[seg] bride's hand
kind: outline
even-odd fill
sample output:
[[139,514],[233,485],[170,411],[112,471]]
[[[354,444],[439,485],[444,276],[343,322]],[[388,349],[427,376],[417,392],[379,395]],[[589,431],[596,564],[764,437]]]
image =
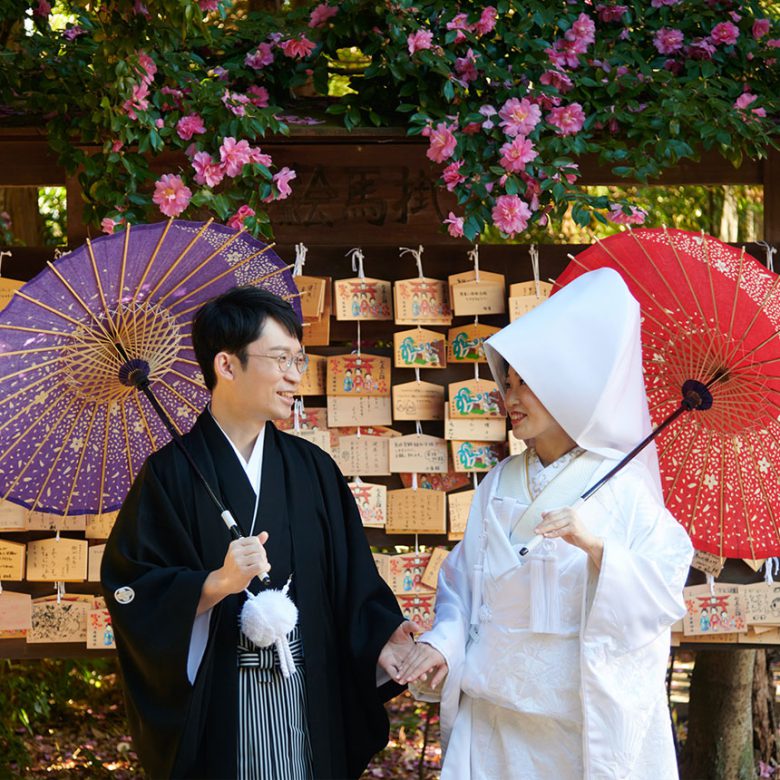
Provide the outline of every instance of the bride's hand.
[[400,668],[396,681],[401,684],[406,684],[421,679],[426,681],[428,674],[433,673],[431,688],[434,689],[441,683],[448,673],[448,665],[442,654],[428,643],[418,642],[413,651],[408,654]]

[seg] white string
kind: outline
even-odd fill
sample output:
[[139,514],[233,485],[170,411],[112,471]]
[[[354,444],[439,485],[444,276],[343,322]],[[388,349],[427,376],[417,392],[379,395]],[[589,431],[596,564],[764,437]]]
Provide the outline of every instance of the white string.
[[412,474],[412,483],[411,481],[412,490],[418,490],[418,476],[416,472]]
[[420,368],[417,366],[414,367],[415,376],[415,380],[418,384],[421,380],[420,375]]
[[0,251],[0,278],[2,275],[2,262],[5,256],[11,258],[13,255],[12,251],[2,250],[4,251]]
[[764,579],[766,584],[770,586],[774,582],[772,570],[773,566],[773,558],[768,558],[764,563]]
[[411,254],[415,260],[417,265],[419,279],[424,277],[421,257],[424,250],[424,246],[419,245],[417,249],[406,247],[399,247],[400,255]]
[[709,587],[710,593],[713,596],[715,596],[715,589],[714,591],[715,580],[714,576],[708,573],[704,576],[706,576],[706,582]]
[[478,476],[477,472],[472,472],[472,476],[473,488],[476,490],[478,487]]
[[364,485],[363,481],[359,475],[354,475],[353,480],[353,482],[357,485]]
[[347,252],[345,256],[351,257],[352,269],[357,275],[361,279],[365,278],[364,269],[364,255],[361,248],[353,248]]
[[417,420],[415,423],[416,427],[416,435],[420,436],[423,435],[422,424],[421,426],[421,421]]
[[415,555],[419,555],[419,551],[418,534],[415,534]]
[[540,277],[539,252],[536,244],[531,244],[529,248],[529,254],[531,259],[532,269],[535,286],[535,291],[537,299],[541,298]]
[[479,265],[479,245],[475,243],[473,249],[469,250],[468,255],[469,258],[473,264],[473,267],[475,275],[475,280],[478,284],[480,282]]
[[54,588],[56,592],[56,600],[58,605],[60,604],[63,597],[65,593],[65,583],[61,581],[56,581]]
[[772,246],[766,241],[756,241],[756,243],[764,249],[766,253],[766,258],[765,258],[767,269],[774,273],[774,263],[773,256],[777,251],[777,247]]
[[303,410],[303,402],[301,398],[296,398],[294,401],[293,412],[294,410],[294,431],[299,434],[301,430],[301,418]]
[[303,268],[306,262],[307,248],[302,242],[295,245],[295,259],[292,274],[294,276],[298,276],[302,275]]
[[474,372],[475,380],[478,381],[480,380],[479,366],[479,362],[475,360],[474,365]]
[[3,591],[2,582],[3,581],[0,581],[0,593],[1,595]]
[[359,357],[361,354],[361,322],[359,319],[357,322],[357,332],[356,349],[356,353]]

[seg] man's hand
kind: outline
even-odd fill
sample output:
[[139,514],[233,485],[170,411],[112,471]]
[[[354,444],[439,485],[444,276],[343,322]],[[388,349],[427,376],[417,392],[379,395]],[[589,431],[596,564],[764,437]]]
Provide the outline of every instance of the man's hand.
[[447,662],[441,653],[432,646],[425,642],[420,642],[415,645],[415,649],[407,657],[401,667],[397,681],[402,684],[412,683],[419,679],[426,680],[428,675],[433,672],[433,676],[430,688],[435,689],[444,679],[449,671]]
[[570,507],[563,508],[542,513],[542,522],[533,530],[537,534],[549,538],[560,538],[567,543],[578,547],[587,553],[597,568],[600,568],[604,549],[604,540],[590,533],[576,511]]
[[258,535],[234,540],[229,545],[222,567],[210,573],[204,582],[197,610],[198,615],[210,609],[230,594],[238,593],[246,588],[255,576],[262,577],[270,571],[271,567],[267,560],[264,545],[269,536],[267,532],[262,532]]
[[408,654],[414,650],[415,644],[412,634],[420,632],[420,627],[412,621],[405,621],[397,627],[384,646],[378,658],[378,664],[394,681],[398,681],[400,668]]

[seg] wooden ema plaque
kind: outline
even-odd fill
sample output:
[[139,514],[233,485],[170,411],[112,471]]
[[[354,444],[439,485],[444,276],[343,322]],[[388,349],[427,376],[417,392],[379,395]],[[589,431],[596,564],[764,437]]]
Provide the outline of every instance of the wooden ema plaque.
[[38,512],[29,512],[27,519],[27,531],[74,531],[81,532],[86,530],[86,515],[74,516],[62,516],[48,513]]
[[318,277],[299,275],[292,278],[300,294],[299,299],[303,318],[314,319],[319,318],[323,313],[325,301],[325,294],[326,280],[322,277]]
[[[305,407],[299,417],[299,428],[306,431],[323,430],[327,430],[327,411],[325,407]],[[293,430],[295,426],[294,413],[288,417],[282,420],[273,421],[278,430],[289,431]]]
[[116,645],[110,615],[107,608],[102,607],[98,608],[92,608],[87,611],[86,618],[86,645],[88,649],[115,649]]
[[21,281],[0,277],[0,312],[10,303],[15,291],[21,288],[25,284]]
[[387,488],[383,485],[361,482],[352,482],[348,485],[357,505],[361,518],[364,527],[381,528],[385,526],[387,514]]
[[351,353],[327,358],[327,395],[349,397],[389,397],[391,393],[391,359],[364,353]]
[[107,539],[109,536],[118,515],[118,511],[96,515],[87,515],[85,518],[85,539]]
[[328,430],[313,430],[301,429],[297,431],[291,429],[284,432],[289,435],[296,436],[309,441],[314,444],[327,453],[332,456],[331,437]]
[[444,427],[445,439],[452,440],[505,441],[507,434],[506,422],[504,418],[490,418],[486,419],[474,418],[452,418],[449,413],[449,403],[445,407],[445,423]]
[[708,636],[735,633],[743,633],[747,631],[747,624],[740,586],[735,584],[715,583],[712,594],[709,585],[701,585],[684,588],[683,593],[686,605],[687,612],[683,619],[683,629],[685,636],[701,635]]
[[[87,614],[90,606],[88,602],[71,594],[66,594],[58,604],[55,597],[47,597],[33,600],[32,605],[31,627],[27,634],[27,643],[67,643],[74,642],[85,643],[87,632]],[[88,595],[87,599],[91,601],[92,597]]]
[[394,332],[394,363],[396,367],[405,368],[412,368],[437,369],[446,367],[446,342],[443,334],[423,328],[418,328],[411,330]]
[[361,426],[386,425],[392,424],[392,406],[390,397],[367,397],[327,396],[327,419],[329,428],[337,428]]
[[388,514],[385,532],[391,534],[413,533],[420,534],[426,533],[441,534],[446,532],[446,495],[440,491],[428,490],[401,489],[388,491]]
[[434,617],[435,592],[426,593],[422,592],[416,592],[407,594],[396,594],[398,603],[404,618],[413,621],[418,624],[422,631],[426,631],[432,628]]
[[25,544],[8,541],[0,538],[0,581],[20,581],[24,579],[26,546]]
[[90,546],[88,550],[88,573],[87,580],[90,582],[100,582],[100,571],[102,560],[106,545],[104,544]]
[[[471,484],[471,479],[466,474],[453,471],[451,462],[448,458],[448,471],[445,473],[436,473],[432,474],[415,472],[417,476],[417,484],[419,489],[429,489],[438,490],[446,493],[451,491],[456,490]],[[401,473],[401,480],[404,487],[412,487],[413,483],[413,475],[410,473]]]
[[308,354],[309,362],[307,371],[302,376],[298,390],[298,394],[302,396],[317,396],[326,394],[327,358],[324,356]]
[[466,528],[472,502],[477,491],[473,489],[448,495],[449,524],[448,539],[463,538]]
[[746,621],[751,624],[761,624],[773,626],[780,625],[780,582],[762,582],[740,586]]
[[84,581],[87,577],[88,558],[87,554],[88,542],[84,540],[61,538],[55,538],[28,542],[27,548],[27,579],[31,581],[56,582],[56,581],[69,582]]
[[389,579],[389,564],[391,556],[388,554],[372,552],[373,559],[378,572],[382,579],[387,583]]
[[335,312],[337,320],[346,321],[393,320],[391,283],[388,281],[370,278],[352,278],[334,281]]
[[345,477],[355,475],[385,476],[390,474],[388,438],[383,436],[359,435],[352,436],[339,436],[338,441],[338,447],[333,450],[333,457],[342,473]]
[[477,275],[473,270],[449,276],[450,298],[453,311],[456,316],[477,316],[491,314],[503,314],[506,310],[505,279],[503,275],[479,270],[477,282]]
[[533,281],[517,283],[510,285],[509,311],[510,321],[511,322],[530,311],[549,297],[552,291],[553,285],[547,282],[538,282],[539,294],[537,297],[537,284]]
[[456,471],[465,472],[487,472],[500,463],[506,455],[506,442],[462,441],[451,441],[453,463]]
[[391,473],[412,472],[447,473],[448,457],[447,444],[445,440],[434,436],[414,433],[410,435],[397,437],[389,441],[389,464]]
[[502,398],[496,384],[492,381],[480,378],[467,380],[462,382],[452,383],[448,386],[449,392],[449,414],[452,419],[461,418],[504,419],[506,415]]
[[394,594],[415,592],[426,588],[422,584],[422,577],[431,557],[431,553],[421,551],[411,552],[387,556],[387,576],[386,581]]
[[23,507],[8,501],[0,501],[0,532],[13,532],[17,531],[24,532],[27,528],[27,516],[30,511]]
[[413,420],[426,421],[443,419],[445,403],[444,396],[444,386],[424,381],[413,381],[392,386],[393,412],[394,420]]
[[427,586],[435,590],[437,586],[439,571],[449,552],[446,548],[440,547],[435,547],[432,553],[431,557],[422,577],[422,583]]
[[306,347],[313,346],[325,346],[329,345],[330,339],[330,319],[332,311],[332,300],[331,277],[320,277],[324,282],[324,299],[322,311],[319,316],[311,318],[304,317],[302,345]]
[[452,321],[452,314],[449,302],[448,283],[442,280],[419,277],[405,280],[400,280],[395,283],[394,299],[395,303],[395,323],[399,325],[450,325]]
[[483,346],[484,341],[500,329],[477,323],[473,323],[450,328],[448,332],[448,360],[455,362],[468,363],[487,363]]
[[32,600],[30,594],[13,592],[4,589],[0,594],[0,631],[25,631],[31,629],[32,609]]

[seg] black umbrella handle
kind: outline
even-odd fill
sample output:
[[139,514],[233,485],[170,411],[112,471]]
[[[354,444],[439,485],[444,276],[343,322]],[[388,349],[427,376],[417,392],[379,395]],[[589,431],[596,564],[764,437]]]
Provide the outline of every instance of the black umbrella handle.
[[[133,361],[129,359],[122,345],[116,342],[115,346],[121,357],[127,362],[120,368],[120,381],[125,385],[134,387],[142,392],[170,434],[175,444],[182,453],[219,512],[233,540],[244,538],[236,521],[232,514],[223,504],[211,487],[208,481],[185,446],[181,436],[167,413],[161,405],[151,389],[148,377],[148,365],[143,361]],[[259,578],[262,586],[267,587],[271,585],[270,577],[266,574]]]

